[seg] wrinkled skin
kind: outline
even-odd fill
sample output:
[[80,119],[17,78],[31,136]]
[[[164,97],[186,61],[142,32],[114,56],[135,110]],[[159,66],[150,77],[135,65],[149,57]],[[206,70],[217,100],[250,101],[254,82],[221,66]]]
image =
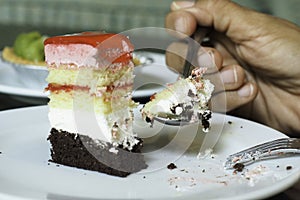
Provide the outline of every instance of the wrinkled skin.
[[[205,48],[211,53],[220,72],[224,82],[227,106],[226,112],[262,123],[283,132],[290,136],[300,136],[300,61],[300,28],[290,22],[271,16],[256,12],[240,6],[227,0],[198,0],[195,4],[179,1],[171,5],[171,12],[167,15],[165,20],[166,28],[174,30],[187,35],[193,34],[198,26],[212,27],[212,31],[209,36],[214,48]],[[167,53],[166,58],[168,65],[178,71],[182,71],[182,59],[175,55]],[[173,49],[183,49],[181,53],[186,52],[186,44],[174,43],[168,48]],[[218,98],[217,94],[214,98]]]

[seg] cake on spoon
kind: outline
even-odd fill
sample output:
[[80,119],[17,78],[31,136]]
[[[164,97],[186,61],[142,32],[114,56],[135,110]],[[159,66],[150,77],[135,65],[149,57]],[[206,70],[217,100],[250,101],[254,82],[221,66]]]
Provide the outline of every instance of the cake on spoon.
[[214,85],[207,79],[204,79],[203,76],[207,69],[205,68],[195,68],[191,74],[188,78],[181,78],[173,84],[169,84],[164,90],[151,96],[150,101],[144,105],[144,106],[141,110],[142,115],[145,120],[150,123],[153,123],[155,117],[159,117],[172,120],[173,119],[180,120],[184,123],[191,123],[198,122],[202,125],[204,133],[209,130],[210,126],[211,111],[209,107],[209,103],[214,89]]

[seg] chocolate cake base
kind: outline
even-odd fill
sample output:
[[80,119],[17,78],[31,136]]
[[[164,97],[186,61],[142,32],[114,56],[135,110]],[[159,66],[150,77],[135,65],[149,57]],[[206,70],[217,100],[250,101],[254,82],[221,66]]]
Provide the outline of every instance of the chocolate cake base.
[[140,142],[130,151],[121,147],[123,146],[114,147],[109,143],[104,142],[96,141],[89,137],[84,135],[69,133],[65,131],[59,131],[53,128],[52,127],[49,137],[46,139],[49,140],[51,144],[51,158],[49,161],[59,164],[89,170],[96,171],[112,175],[121,177],[125,177],[132,173],[137,172],[143,169],[148,168],[141,153],[142,141],[140,138]]

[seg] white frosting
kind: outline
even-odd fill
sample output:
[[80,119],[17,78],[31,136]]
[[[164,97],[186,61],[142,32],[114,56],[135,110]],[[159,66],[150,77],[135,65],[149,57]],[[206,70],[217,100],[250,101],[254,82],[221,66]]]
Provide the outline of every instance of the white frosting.
[[[171,107],[180,103],[189,102],[193,101],[192,97],[188,97],[189,90],[193,90],[191,91],[199,96],[196,97],[198,98],[200,107],[206,107],[206,106],[210,99],[213,91],[214,89],[214,85],[208,80],[203,80],[204,86],[202,93],[197,92],[195,85],[191,82],[183,80],[181,80],[181,82],[180,86],[175,88],[176,91],[171,91],[171,96],[169,96],[163,99],[158,100],[154,105],[150,108],[152,113],[171,113],[170,109]],[[180,112],[179,109],[181,108],[175,108],[178,109],[174,111],[179,112]]]
[[[74,110],[64,109],[52,108],[50,107],[48,116],[49,116],[50,123],[52,127],[57,129],[58,130],[63,130],[72,133],[78,133],[89,136],[90,137],[95,139],[99,139],[107,142],[111,140],[111,137],[109,133],[108,135],[110,128],[109,130],[108,124],[104,118],[104,117],[100,115],[96,116],[92,113],[80,111],[76,112],[72,111]],[[98,127],[98,123],[102,125]],[[94,124],[96,120],[97,124]],[[85,120],[88,119],[90,120]]]
[[[125,123],[126,119],[132,118],[128,109],[120,110],[115,113],[105,116],[101,114],[96,114],[93,112],[78,110],[65,109],[53,108],[50,107],[49,112],[49,118],[51,127],[72,133],[80,133],[80,135],[85,135],[90,137],[95,140],[99,140],[111,143],[115,146],[122,144],[124,148],[132,149],[133,146],[138,143],[138,141],[132,131],[132,121]],[[119,128],[114,127],[115,124],[117,124]],[[116,130],[115,134],[112,133]]]

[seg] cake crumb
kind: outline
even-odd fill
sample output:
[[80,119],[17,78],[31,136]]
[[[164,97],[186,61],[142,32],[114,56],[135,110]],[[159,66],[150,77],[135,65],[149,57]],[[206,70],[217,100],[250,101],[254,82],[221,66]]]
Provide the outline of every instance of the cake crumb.
[[233,167],[235,170],[235,172],[242,172],[245,166],[244,164],[240,163],[236,163]]
[[232,125],[230,124],[234,123],[232,121],[228,121],[228,124]]
[[213,157],[211,156],[215,157],[216,156],[211,153],[213,153],[213,149],[211,148],[206,149],[204,152],[199,152],[197,156],[197,159],[204,159],[208,157],[208,156]]
[[109,152],[116,154],[118,154],[119,151],[114,147],[113,147],[109,149]]
[[171,163],[166,167],[171,170],[178,168],[177,167],[174,163]]
[[181,169],[183,170],[179,170],[182,172],[189,173],[189,171],[185,169]]
[[288,166],[287,165],[286,170],[291,170],[292,168],[292,166]]

